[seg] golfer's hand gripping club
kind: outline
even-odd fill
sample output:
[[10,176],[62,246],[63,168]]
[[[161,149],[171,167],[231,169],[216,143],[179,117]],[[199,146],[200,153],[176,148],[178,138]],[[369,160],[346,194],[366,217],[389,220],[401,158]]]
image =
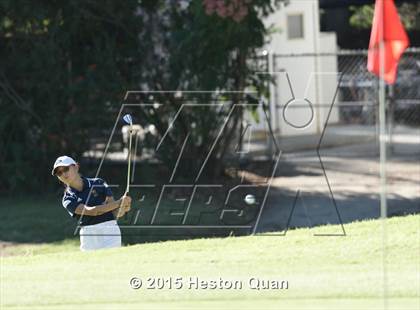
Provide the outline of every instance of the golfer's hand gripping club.
[[131,209],[131,204],[132,200],[130,196],[126,195],[125,195],[120,198],[120,204],[119,211],[117,215],[117,218],[119,218],[121,217]]

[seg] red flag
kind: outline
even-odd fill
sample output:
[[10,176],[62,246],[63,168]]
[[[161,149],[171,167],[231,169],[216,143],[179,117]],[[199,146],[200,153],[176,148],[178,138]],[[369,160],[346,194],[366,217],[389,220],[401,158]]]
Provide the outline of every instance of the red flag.
[[383,42],[384,52],[384,62],[383,79],[392,85],[396,79],[398,62],[405,49],[409,46],[409,39],[401,22],[393,0],[376,0],[373,20],[368,53],[368,62],[367,67],[369,71],[380,77],[380,43]]

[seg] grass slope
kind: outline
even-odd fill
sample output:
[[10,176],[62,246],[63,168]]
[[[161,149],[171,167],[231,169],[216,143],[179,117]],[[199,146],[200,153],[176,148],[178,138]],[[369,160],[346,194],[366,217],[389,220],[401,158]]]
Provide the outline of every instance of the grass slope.
[[[1,308],[8,309],[140,309],[213,309],[217,308],[244,309],[356,309],[384,309],[382,223],[378,220],[351,223],[345,225],[348,236],[342,237],[313,236],[314,231],[310,229],[301,229],[289,231],[286,236],[254,236],[151,243],[88,253],[80,252],[76,241],[17,247],[15,252],[22,255],[1,257]],[[386,239],[387,301],[389,309],[419,309],[420,277],[419,259],[420,247],[420,215],[405,216],[386,220]],[[145,286],[147,277],[183,278],[183,289],[131,289],[128,282],[133,275],[142,278]],[[243,280],[243,289],[232,290],[222,289],[187,289],[188,277],[197,277],[203,280],[210,279]],[[250,290],[247,281],[251,278],[288,280],[288,290]],[[329,231],[331,227],[318,228],[316,232]]]

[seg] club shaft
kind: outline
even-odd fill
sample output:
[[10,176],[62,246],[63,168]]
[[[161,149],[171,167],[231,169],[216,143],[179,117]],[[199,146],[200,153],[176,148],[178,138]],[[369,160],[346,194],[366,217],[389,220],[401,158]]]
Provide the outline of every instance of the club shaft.
[[129,192],[130,182],[131,166],[131,162],[132,144],[132,127],[130,124],[129,133],[129,140],[128,157],[128,165],[127,178],[127,182],[125,194],[126,194]]

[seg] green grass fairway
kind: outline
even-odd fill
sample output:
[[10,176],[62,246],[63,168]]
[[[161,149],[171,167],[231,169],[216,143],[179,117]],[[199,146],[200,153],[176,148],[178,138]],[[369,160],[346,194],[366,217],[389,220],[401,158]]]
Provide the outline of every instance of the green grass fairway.
[[[347,237],[313,236],[314,230],[308,229],[291,230],[284,236],[256,236],[149,243],[115,249],[86,253],[79,252],[78,243],[73,240],[41,245],[24,245],[15,247],[9,256],[1,257],[1,309],[217,309],[384,309],[382,223],[378,220],[346,224]],[[387,305],[389,309],[419,309],[420,277],[420,215],[403,216],[386,220],[387,243],[385,248],[387,277]],[[188,277],[197,277],[202,280],[219,279],[243,281],[243,289],[187,289]],[[248,279],[252,277],[263,279],[276,279],[288,281],[288,289],[253,290],[248,287]],[[148,277],[172,278],[183,277],[183,289],[146,289]],[[129,281],[134,276],[143,278],[143,287],[137,290],[130,288]],[[332,227],[316,228],[316,233],[323,229],[328,230]]]

